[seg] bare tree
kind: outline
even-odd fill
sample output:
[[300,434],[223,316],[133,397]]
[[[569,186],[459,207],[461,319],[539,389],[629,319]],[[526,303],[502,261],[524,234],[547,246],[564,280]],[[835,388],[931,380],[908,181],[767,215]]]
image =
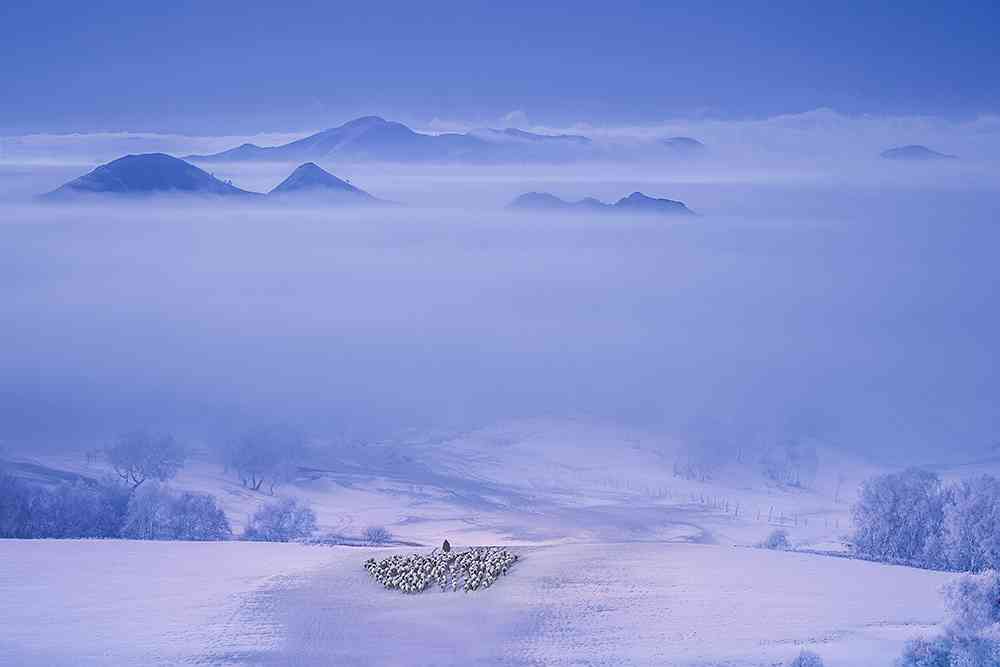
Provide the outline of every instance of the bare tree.
[[272,496],[280,484],[293,478],[295,470],[294,462],[301,454],[304,448],[304,438],[297,430],[283,426],[270,426],[248,432],[229,444],[224,455],[224,464],[227,468],[235,471],[244,487],[259,491],[266,483],[268,491]]
[[135,490],[148,479],[163,481],[173,478],[185,462],[185,450],[170,436],[158,436],[143,432],[135,432],[124,436],[107,451],[107,457],[118,476]]

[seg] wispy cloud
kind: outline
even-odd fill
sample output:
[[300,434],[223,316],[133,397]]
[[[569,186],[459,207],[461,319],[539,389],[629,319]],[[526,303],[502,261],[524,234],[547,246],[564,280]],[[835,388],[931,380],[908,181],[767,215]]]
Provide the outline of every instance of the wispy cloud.
[[[1000,114],[988,114],[965,120],[920,115],[902,116],[852,115],[825,108],[805,112],[754,119],[734,120],[705,117],[673,118],[657,123],[629,125],[613,125],[585,122],[562,126],[533,123],[523,109],[513,110],[492,122],[439,118],[414,126],[416,130],[434,133],[467,131],[488,125],[511,126],[536,132],[585,134],[599,142],[625,144],[649,142],[672,136],[691,136],[703,141],[716,153],[730,157],[750,156],[756,159],[773,158],[837,158],[870,156],[894,145],[923,144],[964,158],[994,161],[1000,156]],[[173,134],[114,132],[79,134],[37,134],[0,137],[0,162],[43,162],[51,160],[84,164],[103,161],[130,152],[162,151],[177,155],[216,152],[248,142],[266,146],[284,143],[308,135],[309,131],[246,135],[197,136]]]

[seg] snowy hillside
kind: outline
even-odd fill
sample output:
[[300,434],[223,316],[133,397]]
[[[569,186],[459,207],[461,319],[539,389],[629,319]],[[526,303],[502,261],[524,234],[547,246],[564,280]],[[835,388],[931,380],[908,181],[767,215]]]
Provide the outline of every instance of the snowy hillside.
[[[777,526],[788,529],[794,544],[834,548],[849,526],[849,504],[856,496],[857,483],[879,470],[842,452],[816,447],[815,475],[797,485],[779,483],[767,477],[761,460],[767,453],[754,448],[720,451],[704,462],[684,443],[665,435],[575,420],[521,420],[463,433],[380,443],[341,444],[328,449],[299,470],[296,482],[280,487],[276,493],[297,496],[313,504],[322,532],[356,536],[368,525],[385,525],[400,540],[434,545],[447,535],[467,543],[498,544],[550,543],[569,540],[635,541],[664,540],[727,544],[753,544]],[[204,453],[184,467],[170,485],[180,489],[216,495],[238,532],[254,509],[272,496],[244,488],[234,475]],[[104,461],[87,462],[82,453],[70,451],[62,455],[25,456],[18,460],[98,478],[111,471]],[[700,474],[688,474],[693,455]]]

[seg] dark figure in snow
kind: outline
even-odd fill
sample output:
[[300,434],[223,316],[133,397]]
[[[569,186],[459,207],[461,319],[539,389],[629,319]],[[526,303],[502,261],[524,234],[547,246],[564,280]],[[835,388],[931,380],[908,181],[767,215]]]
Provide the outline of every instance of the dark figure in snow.
[[445,539],[442,546],[442,551],[446,553],[450,552],[451,547],[450,544],[447,539]]

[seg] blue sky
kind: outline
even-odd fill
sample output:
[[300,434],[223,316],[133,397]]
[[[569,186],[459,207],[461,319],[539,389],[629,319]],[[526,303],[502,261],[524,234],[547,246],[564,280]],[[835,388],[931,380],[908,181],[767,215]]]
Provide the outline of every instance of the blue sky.
[[996,3],[833,3],[814,7],[801,2],[745,4],[722,3],[578,2],[556,6],[517,2],[384,2],[374,3],[174,2],[8,3],[0,11],[0,133],[91,131],[101,129],[226,133],[289,130],[329,126],[356,115],[374,113],[417,123],[439,118],[492,122],[511,110],[524,110],[532,121],[545,124],[649,122],[680,116],[756,117],[828,107],[849,113],[967,116],[1000,110],[1000,51],[996,44],[1000,13]]

